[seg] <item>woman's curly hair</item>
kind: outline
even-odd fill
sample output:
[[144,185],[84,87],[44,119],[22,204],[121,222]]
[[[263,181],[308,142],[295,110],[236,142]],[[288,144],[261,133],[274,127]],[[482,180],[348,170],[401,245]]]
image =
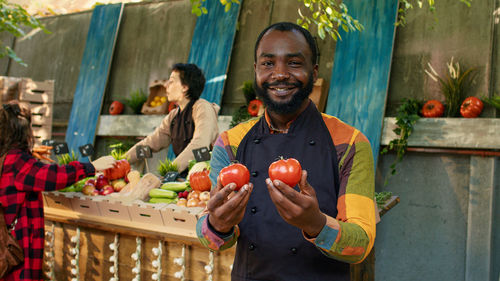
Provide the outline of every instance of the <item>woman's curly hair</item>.
[[26,106],[16,101],[11,101],[11,102],[4,104],[0,107],[0,156],[15,148],[23,150],[31,153],[32,147],[33,149],[34,139],[31,124],[31,110]]

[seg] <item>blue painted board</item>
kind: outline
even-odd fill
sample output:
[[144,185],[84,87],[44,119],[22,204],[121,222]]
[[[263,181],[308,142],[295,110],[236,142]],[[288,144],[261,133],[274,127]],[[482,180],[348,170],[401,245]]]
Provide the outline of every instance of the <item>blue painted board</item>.
[[213,0],[209,0],[204,2],[203,6],[207,8],[208,13],[198,17],[194,31],[188,62],[198,65],[203,71],[207,80],[201,97],[209,101],[220,105],[233,45],[236,31],[236,25],[241,4],[232,4],[231,9],[227,12],[224,11],[224,7],[219,1]]
[[344,1],[347,6],[350,14],[361,22],[365,29],[361,32],[353,32],[347,33],[342,30],[339,31],[342,39],[337,42],[334,58],[334,66],[332,72],[329,92],[325,113],[335,116],[358,129],[367,136],[372,146],[375,164],[377,162],[380,146],[380,142],[391,66],[398,5],[398,0],[380,0],[374,1],[358,0]]
[[[123,3],[110,5],[100,5],[95,7],[92,15],[83,56],[76,88],[66,135],[66,141],[70,150],[78,151],[80,146],[90,143],[94,143],[95,134],[97,123],[101,109],[115,44],[121,17],[123,10]],[[83,157],[81,161],[88,161],[87,157]]]

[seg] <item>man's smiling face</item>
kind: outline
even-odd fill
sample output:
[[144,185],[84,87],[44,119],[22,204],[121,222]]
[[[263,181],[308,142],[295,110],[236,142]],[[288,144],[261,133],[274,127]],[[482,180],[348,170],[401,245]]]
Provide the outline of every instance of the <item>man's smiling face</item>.
[[268,109],[274,112],[283,114],[292,113],[299,109],[302,104],[308,97],[312,90],[313,84],[317,77],[317,66],[312,64],[312,52],[304,36],[299,32],[295,30],[288,31],[268,30],[262,38],[258,46],[256,54],[256,61],[254,65],[255,73],[255,88],[258,95],[262,98]]

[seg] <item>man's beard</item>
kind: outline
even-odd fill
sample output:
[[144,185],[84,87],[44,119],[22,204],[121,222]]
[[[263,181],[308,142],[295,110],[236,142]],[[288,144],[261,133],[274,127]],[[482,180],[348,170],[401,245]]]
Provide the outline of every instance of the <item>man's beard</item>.
[[[254,79],[254,88],[257,95],[262,99],[268,110],[280,114],[288,114],[296,112],[301,106],[304,100],[308,98],[312,91],[313,87],[313,75],[314,74],[310,73],[309,78],[307,85],[303,88],[303,83],[299,81],[295,83],[281,82],[268,83],[264,82],[261,88],[257,84],[256,79]],[[267,89],[272,86],[276,86],[277,85],[292,85],[298,88],[298,92],[293,95],[290,101],[281,103],[280,102],[276,102],[271,99]]]

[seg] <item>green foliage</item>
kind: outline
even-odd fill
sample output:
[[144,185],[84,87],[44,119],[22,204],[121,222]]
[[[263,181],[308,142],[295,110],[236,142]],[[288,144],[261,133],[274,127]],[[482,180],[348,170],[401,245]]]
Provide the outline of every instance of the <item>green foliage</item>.
[[79,155],[80,154],[76,153],[72,150],[71,152],[71,156],[69,153],[58,155],[56,155],[57,160],[60,166],[61,165],[66,165],[71,162],[76,161],[78,161]]
[[177,164],[175,163],[171,160],[167,158],[166,158],[164,162],[163,163],[160,159],[157,169],[158,173],[163,177],[168,173],[166,172],[177,172],[178,170]]
[[[200,16],[203,14],[207,14],[208,12],[206,8],[202,6],[203,2],[207,1],[205,0],[190,0],[192,8],[191,13],[197,15],[195,16]],[[241,3],[237,0],[219,0],[221,4],[221,5],[225,6],[225,12],[227,12],[231,9],[232,3],[240,4]],[[214,1],[216,0],[212,0],[210,1]]]
[[[386,154],[391,150],[395,150],[397,154],[396,158],[393,164],[390,166],[391,170],[390,175],[394,175],[396,172],[396,165],[401,162],[406,151],[408,144],[408,137],[412,134],[414,125],[420,118],[419,113],[422,107],[423,103],[415,99],[405,99],[402,105],[397,109],[396,123],[397,127],[393,131],[399,138],[394,139],[390,141],[388,145],[382,149],[381,154]],[[388,180],[387,178],[384,184],[387,184]]]
[[231,128],[237,125],[242,122],[246,121],[252,118],[252,117],[248,112],[248,107],[247,105],[243,105],[235,111],[234,112],[232,116],[232,119],[230,123],[230,128]]
[[500,95],[496,95],[490,98],[484,98],[483,101],[484,102],[494,107],[498,110],[500,110]]
[[304,6],[310,11],[311,16],[304,15],[299,7],[298,11],[300,18],[296,20],[298,24],[307,29],[314,24],[317,28],[318,35],[322,40],[329,34],[335,41],[338,38],[342,39],[337,29],[342,28],[345,32],[358,31],[362,31],[363,27],[361,23],[350,15],[349,16],[347,5],[341,2],[334,0],[299,0],[299,2],[303,2]]
[[432,79],[440,84],[441,91],[446,100],[446,112],[448,117],[454,117],[459,116],[459,113],[461,104],[466,97],[466,93],[472,83],[475,73],[473,68],[466,69],[464,72],[461,72],[459,62],[453,63],[453,56],[447,65],[448,71],[444,77],[439,76],[430,63],[428,63],[430,71],[425,70],[426,74]]
[[248,80],[244,82],[243,81],[242,90],[245,97],[246,103],[249,104],[251,100],[252,100],[256,99],[256,95],[253,86],[253,82],[252,80]]
[[[34,17],[28,14],[28,12],[21,6],[17,4],[13,4],[9,3],[5,0],[0,0],[0,33],[5,31],[10,33],[16,37],[21,37],[26,35],[25,31],[23,31],[22,26],[33,28],[31,29],[39,28],[48,33],[49,33],[41,23]],[[15,61],[20,64],[26,67],[27,65],[22,59],[18,57],[14,51],[9,47],[0,42],[0,58],[8,56]]]
[[138,89],[138,90],[132,92],[130,96],[130,98],[125,100],[125,104],[131,108],[133,110],[134,114],[141,114],[141,110],[143,105],[147,100],[148,96],[146,94],[142,89]]
[[[435,0],[400,0],[399,3],[398,14],[398,18],[396,24],[398,26],[405,26],[406,22],[406,17],[409,10],[414,8],[414,4],[416,4],[419,8],[423,7],[425,2],[427,2],[428,8],[430,12],[434,13],[436,8],[435,7]],[[472,0],[458,0],[461,2],[469,7],[470,7]]]
[[392,192],[388,191],[383,191],[381,192],[375,192],[375,197],[377,205],[380,208],[382,208],[388,199],[389,200],[392,196]]
[[114,159],[119,160],[123,159],[125,158],[125,154],[128,150],[129,149],[125,149],[125,145],[122,143],[120,142],[115,144],[109,145],[109,147],[111,150],[110,155],[113,156]]

